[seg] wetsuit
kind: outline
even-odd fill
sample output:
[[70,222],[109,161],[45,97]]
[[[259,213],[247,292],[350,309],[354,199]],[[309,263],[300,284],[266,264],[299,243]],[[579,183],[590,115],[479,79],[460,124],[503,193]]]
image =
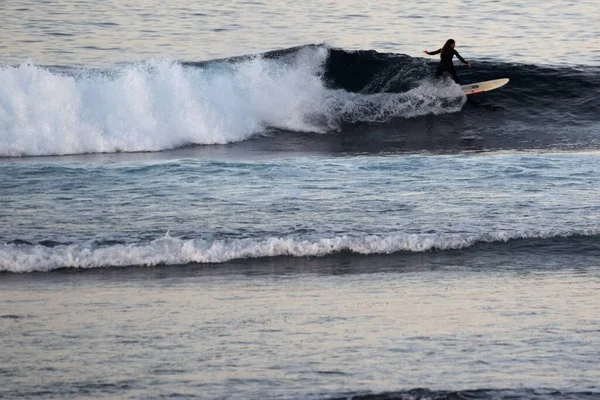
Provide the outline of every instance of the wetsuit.
[[459,79],[454,67],[453,62],[453,58],[455,54],[459,60],[468,65],[468,62],[464,60],[456,50],[452,48],[452,52],[442,52],[441,48],[437,50],[427,54],[431,55],[435,55],[441,53],[441,60],[439,65],[436,71],[436,77],[440,77],[446,71],[450,73],[453,79],[457,83],[459,83]]

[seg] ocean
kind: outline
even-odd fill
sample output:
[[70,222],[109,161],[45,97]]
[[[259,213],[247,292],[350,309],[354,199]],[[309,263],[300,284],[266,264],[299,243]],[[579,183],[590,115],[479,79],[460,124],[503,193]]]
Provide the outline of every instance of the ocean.
[[[600,40],[600,5],[592,1],[454,1],[450,3],[346,1],[119,2],[6,0],[0,10],[0,398],[405,399],[600,399]],[[421,51],[438,49],[450,36],[473,68],[456,65],[462,83],[510,77],[508,86],[468,99],[452,80],[432,78],[438,61]]]

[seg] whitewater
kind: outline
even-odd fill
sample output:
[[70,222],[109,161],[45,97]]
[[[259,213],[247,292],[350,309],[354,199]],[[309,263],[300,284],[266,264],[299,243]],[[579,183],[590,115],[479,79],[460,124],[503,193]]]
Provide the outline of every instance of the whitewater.
[[476,248],[483,243],[496,244],[499,252],[507,242],[522,241],[533,250],[557,239],[576,243],[599,236],[600,197],[589,195],[598,192],[597,153],[499,153],[488,154],[337,157],[280,157],[241,162],[233,159],[209,161],[190,159],[155,161],[64,163],[29,161],[0,165],[4,209],[12,212],[0,215],[0,221],[7,229],[0,237],[0,270],[15,272],[50,271],[55,269],[226,263],[234,260],[276,257],[322,257],[347,252],[359,255],[435,252]]
[[68,68],[48,68],[35,65],[30,61],[17,66],[0,67],[0,157],[120,152],[158,151],[193,145],[225,144],[245,140],[253,136],[267,134],[273,129],[300,132],[324,133],[338,130],[343,122],[385,122],[395,118],[405,118],[458,111],[467,99],[456,85],[425,80],[404,93],[385,93],[359,94],[329,87],[322,77],[330,49],[326,46],[307,46],[281,58],[269,59],[259,55],[233,60],[215,61],[196,66],[186,66],[174,61],[154,60],[102,69]]

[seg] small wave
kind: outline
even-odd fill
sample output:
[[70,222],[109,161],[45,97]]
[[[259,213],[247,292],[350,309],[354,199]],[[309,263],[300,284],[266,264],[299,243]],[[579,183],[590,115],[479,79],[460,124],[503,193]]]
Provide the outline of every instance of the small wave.
[[479,243],[489,243],[504,242],[517,239],[545,239],[561,237],[598,235],[600,231],[575,231],[495,232],[481,235],[471,234],[402,234],[386,236],[373,235],[361,237],[343,236],[313,240],[281,237],[273,237],[262,239],[242,239],[207,241],[199,239],[182,239],[166,236],[147,243],[98,246],[86,244],[75,244],[49,247],[41,245],[5,244],[0,247],[0,271],[19,272],[49,271],[61,268],[80,268],[85,269],[107,267],[172,265],[194,263],[205,264],[222,263],[233,260],[240,259],[286,256],[295,257],[319,257],[342,252],[349,252],[363,255],[454,250],[468,248]]

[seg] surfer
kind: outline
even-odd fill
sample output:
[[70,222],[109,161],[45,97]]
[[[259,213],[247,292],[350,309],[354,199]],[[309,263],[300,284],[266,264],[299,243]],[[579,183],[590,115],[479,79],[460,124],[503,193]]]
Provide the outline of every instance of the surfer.
[[453,64],[453,58],[455,54],[458,59],[470,67],[472,66],[470,62],[465,61],[455,49],[455,41],[452,39],[448,39],[442,48],[432,52],[425,50],[424,53],[428,55],[433,55],[440,54],[441,59],[440,63],[437,68],[435,77],[438,78],[445,72],[449,72],[456,83],[459,83],[459,79]]

